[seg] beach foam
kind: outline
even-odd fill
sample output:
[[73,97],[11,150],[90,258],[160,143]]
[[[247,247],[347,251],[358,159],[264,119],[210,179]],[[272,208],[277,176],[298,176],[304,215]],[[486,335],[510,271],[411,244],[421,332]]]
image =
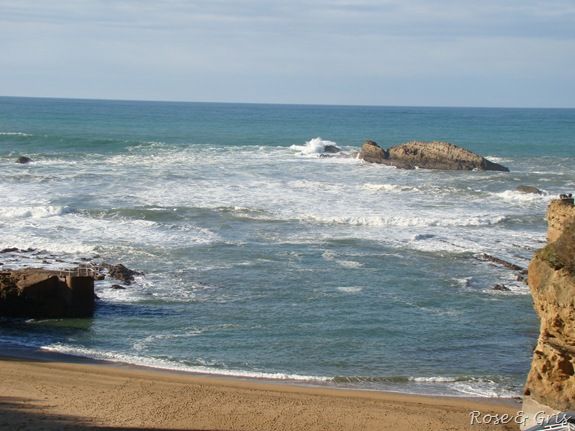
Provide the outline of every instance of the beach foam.
[[[329,382],[331,379],[327,377],[302,375],[286,373],[260,372],[219,368],[215,368],[203,365],[188,365],[177,362],[159,358],[145,357],[108,351],[101,351],[85,348],[81,348],[57,344],[41,346],[42,350],[101,360],[135,365],[168,370],[183,371],[200,374],[204,374],[226,376],[273,380],[312,382]],[[205,362],[199,358],[198,362]]]

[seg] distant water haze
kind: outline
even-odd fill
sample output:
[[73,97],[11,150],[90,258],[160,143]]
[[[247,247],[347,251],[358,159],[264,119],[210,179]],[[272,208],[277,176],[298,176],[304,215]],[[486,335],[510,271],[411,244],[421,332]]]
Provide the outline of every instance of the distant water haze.
[[[574,160],[575,110],[372,107],[180,103],[0,98],[0,195],[0,247],[34,248],[40,253],[7,253],[0,255],[5,268],[34,264],[51,267],[69,265],[81,258],[115,260],[145,273],[125,290],[112,290],[108,280],[96,283],[100,303],[93,321],[2,321],[0,340],[91,357],[176,369],[350,387],[453,395],[518,396],[527,373],[538,328],[527,286],[516,279],[517,273],[478,259],[483,252],[526,267],[533,251],[545,244],[545,208],[551,198],[575,188]],[[363,162],[351,156],[367,138],[387,147],[413,139],[449,141],[511,168],[511,173],[403,170]],[[537,186],[543,194],[526,194],[515,191],[518,185]],[[341,154],[324,154],[325,145],[339,147]],[[26,165],[14,163],[21,154],[33,159]],[[507,291],[492,290],[497,283],[507,286]]]

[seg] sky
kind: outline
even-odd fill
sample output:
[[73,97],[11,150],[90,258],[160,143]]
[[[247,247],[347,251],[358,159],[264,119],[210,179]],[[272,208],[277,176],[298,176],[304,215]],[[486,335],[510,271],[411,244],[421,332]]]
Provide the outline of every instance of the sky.
[[131,0],[0,0],[0,96],[15,96],[153,100],[414,106],[575,107],[575,0]]

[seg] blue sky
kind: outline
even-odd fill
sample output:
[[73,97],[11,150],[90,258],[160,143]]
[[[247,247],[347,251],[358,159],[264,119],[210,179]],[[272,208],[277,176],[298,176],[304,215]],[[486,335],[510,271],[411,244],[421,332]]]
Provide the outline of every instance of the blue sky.
[[452,106],[575,107],[575,0],[378,0],[60,0],[54,1],[0,0],[0,95],[128,99],[290,103]]

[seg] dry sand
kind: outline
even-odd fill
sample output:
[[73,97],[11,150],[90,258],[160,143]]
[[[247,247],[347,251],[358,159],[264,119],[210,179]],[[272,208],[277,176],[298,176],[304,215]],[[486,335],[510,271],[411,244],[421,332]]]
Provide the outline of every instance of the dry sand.
[[477,409],[483,413],[516,414],[518,407],[510,402],[415,396],[390,393],[344,390],[296,386],[168,372],[131,367],[120,367],[106,364],[74,363],[25,358],[2,358],[0,362],[0,430],[101,430],[140,429],[157,430],[176,429],[199,430],[320,430],[324,431],[349,430],[367,431],[372,430],[418,431],[423,430],[517,430],[518,425],[470,425],[470,412]]

